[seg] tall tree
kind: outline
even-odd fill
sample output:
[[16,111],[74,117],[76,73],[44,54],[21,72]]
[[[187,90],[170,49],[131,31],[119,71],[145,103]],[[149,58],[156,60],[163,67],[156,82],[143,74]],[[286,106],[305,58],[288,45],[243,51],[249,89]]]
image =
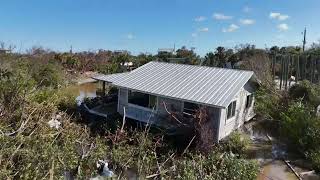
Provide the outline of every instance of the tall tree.
[[219,65],[218,64],[216,60],[215,54],[212,52],[210,52],[206,54],[205,57],[203,65],[214,67]]

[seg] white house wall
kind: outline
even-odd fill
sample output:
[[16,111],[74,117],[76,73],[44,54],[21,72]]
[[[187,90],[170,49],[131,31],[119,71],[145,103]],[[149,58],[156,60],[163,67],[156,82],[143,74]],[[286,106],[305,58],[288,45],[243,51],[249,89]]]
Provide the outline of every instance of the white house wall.
[[251,85],[249,81],[236,95],[231,102],[235,101],[236,99],[236,111],[235,116],[229,119],[227,119],[227,109],[221,109],[220,125],[219,132],[219,141],[227,136],[232,132],[240,127],[244,124],[244,122],[248,121],[253,118],[254,114],[253,106],[254,102],[254,98],[253,97],[253,102],[250,108],[246,108],[246,104],[247,96],[253,93],[254,89],[252,85]]
[[[233,99],[237,101],[236,109],[236,113],[234,117],[230,119],[226,120],[226,108],[221,108],[209,107],[210,119],[215,130],[214,134],[216,141],[218,141],[228,136],[231,132],[240,127],[245,123],[243,122],[250,120],[254,116],[253,105],[250,108],[246,109],[246,102],[247,96],[254,92],[254,90],[248,82],[236,95]],[[128,103],[128,90],[123,88],[119,88],[118,107],[118,112],[122,115],[124,115],[123,111],[125,106],[126,110],[126,116],[129,118],[148,123],[152,123],[162,118],[166,118],[168,115],[163,102],[165,102],[168,112],[182,112],[184,104],[182,101],[178,100],[161,97],[157,97],[157,109],[152,111],[150,109],[134,105]],[[254,104],[254,98],[253,101]]]
[[128,90],[123,88],[119,88],[118,93],[119,91],[118,96],[118,110],[117,110],[119,114],[124,115],[123,109],[125,108],[122,108],[128,104]]

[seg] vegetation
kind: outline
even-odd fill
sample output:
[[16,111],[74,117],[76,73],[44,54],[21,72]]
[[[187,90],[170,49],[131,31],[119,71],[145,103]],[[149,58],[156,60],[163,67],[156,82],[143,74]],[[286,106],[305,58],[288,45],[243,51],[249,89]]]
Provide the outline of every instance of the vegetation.
[[[292,87],[288,93],[277,90],[273,78],[272,64],[269,58],[276,54],[288,55],[302,53],[300,48],[292,47],[279,48],[275,47],[266,50],[258,49],[250,45],[242,45],[232,49],[219,47],[214,51],[207,54],[203,59],[192,50],[183,47],[174,53],[159,54],[155,55],[147,54],[133,55],[102,50],[97,52],[59,53],[37,47],[30,49],[27,54],[0,54],[0,179],[60,179],[67,175],[74,176],[79,179],[87,179],[98,174],[96,167],[97,160],[101,159],[109,161],[110,167],[120,179],[125,179],[129,176],[137,176],[141,178],[188,179],[256,179],[258,171],[258,166],[256,162],[243,159],[243,154],[246,150],[250,141],[247,137],[239,133],[233,133],[222,146],[212,146],[210,137],[206,136],[206,132],[210,132],[204,121],[195,125],[198,131],[197,148],[187,147],[183,153],[179,153],[176,147],[164,138],[162,134],[150,133],[149,128],[132,130],[128,128],[111,131],[107,127],[98,132],[78,114],[76,105],[73,97],[63,90],[76,76],[87,71],[96,71],[104,73],[114,73],[127,71],[126,62],[132,62],[137,67],[154,60],[169,61],[173,58],[181,58],[188,59],[182,63],[253,70],[261,81],[261,85],[256,95],[256,108],[258,115],[268,119],[279,125],[277,130],[284,141],[291,145],[312,162],[315,170],[320,171],[320,122],[316,111],[319,104],[320,90],[319,86],[306,81],[300,83]],[[319,50],[319,46],[315,44],[307,53],[316,54]]]
[[64,75],[68,68],[61,64],[48,61],[44,61],[35,64],[32,56],[22,60],[22,56],[10,55],[1,60],[0,74],[0,179],[60,179],[70,176],[80,179],[87,179],[97,175],[96,162],[100,159],[108,161],[112,170],[121,179],[126,179],[130,176],[136,176],[143,179],[148,178],[181,179],[255,179],[258,172],[257,162],[245,160],[216,148],[209,152],[201,152],[189,147],[182,154],[168,141],[164,140],[163,135],[150,133],[148,128],[140,130],[120,129],[109,131],[107,126],[104,131],[95,132],[91,125],[86,125],[85,120],[77,113],[74,98],[65,92],[63,87],[67,86]]
[[229,136],[227,140],[224,144],[224,148],[225,150],[236,154],[241,155],[245,154],[246,150],[248,149],[251,142],[251,140],[248,136],[248,135],[240,133],[241,132],[232,132]]
[[320,171],[319,166],[320,132],[320,118],[317,114],[317,108],[320,104],[318,100],[320,96],[319,85],[314,85],[307,81],[304,81],[291,87],[288,93],[283,92],[282,94],[273,93],[264,89],[260,90],[257,94],[257,104],[256,108],[260,115],[262,115],[274,121],[275,124],[279,124],[277,131],[278,131],[282,140],[286,142],[294,149],[311,161],[315,170]]

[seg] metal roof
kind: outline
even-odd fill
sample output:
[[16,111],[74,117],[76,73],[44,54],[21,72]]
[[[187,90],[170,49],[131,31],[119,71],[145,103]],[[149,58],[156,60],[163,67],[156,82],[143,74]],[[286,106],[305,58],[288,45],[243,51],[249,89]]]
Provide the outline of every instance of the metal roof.
[[247,71],[212,67],[189,65],[158,62],[153,61],[142,66],[128,73],[124,73],[100,76],[100,77],[94,79],[110,82],[117,86],[139,91],[161,96],[174,98],[196,103],[205,104],[226,108],[230,103],[234,97],[240,90],[250,79],[255,74],[251,71]]
[[127,72],[123,73],[118,73],[106,75],[100,74],[93,77],[91,78],[99,81],[104,81],[106,82],[113,83],[122,79],[126,77],[125,76],[129,73]]

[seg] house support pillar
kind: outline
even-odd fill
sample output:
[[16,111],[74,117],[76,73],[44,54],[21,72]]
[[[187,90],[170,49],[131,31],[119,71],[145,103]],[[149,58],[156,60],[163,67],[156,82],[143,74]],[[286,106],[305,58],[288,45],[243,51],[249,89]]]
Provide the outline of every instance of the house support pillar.
[[103,80],[103,96],[105,96],[106,86],[105,87],[106,83],[105,80],[104,82]]

